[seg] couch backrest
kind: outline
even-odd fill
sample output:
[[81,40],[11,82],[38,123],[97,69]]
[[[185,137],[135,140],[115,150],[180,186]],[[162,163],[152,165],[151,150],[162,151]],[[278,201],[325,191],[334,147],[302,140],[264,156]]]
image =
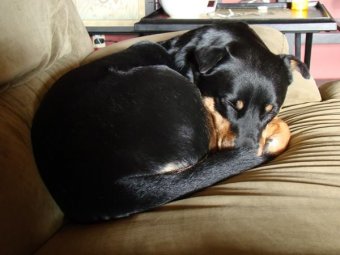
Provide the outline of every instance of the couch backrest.
[[65,72],[78,65],[80,61],[92,51],[91,41],[73,5],[71,0],[46,0],[42,1],[30,0],[1,0],[0,7],[0,71],[0,191],[0,254],[30,254],[47,240],[62,224],[62,214],[47,191],[39,176],[34,160],[31,148],[30,135],[30,129],[32,117],[41,98],[50,85]]

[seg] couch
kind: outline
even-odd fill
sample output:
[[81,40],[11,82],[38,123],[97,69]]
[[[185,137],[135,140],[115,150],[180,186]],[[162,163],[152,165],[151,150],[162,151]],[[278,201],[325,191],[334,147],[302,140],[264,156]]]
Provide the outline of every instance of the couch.
[[[294,80],[289,88],[288,95],[279,115],[289,124],[292,136],[287,150],[270,162],[219,183],[183,199],[173,202],[154,210],[118,220],[86,225],[76,224],[67,221],[40,178],[32,152],[30,137],[30,129],[32,118],[44,94],[61,75],[75,67],[124,48],[139,40],[159,41],[174,36],[178,32],[143,37],[124,41],[94,52],[88,35],[71,1],[67,0],[24,1],[16,0],[2,0],[0,6],[1,17],[0,26],[0,171],[0,254],[7,255],[32,254],[46,255],[61,254],[234,254],[340,254],[340,82],[329,82],[318,89],[313,79],[304,80],[298,73],[294,73]],[[288,45],[284,35],[272,28],[252,26],[274,53],[288,53]]]

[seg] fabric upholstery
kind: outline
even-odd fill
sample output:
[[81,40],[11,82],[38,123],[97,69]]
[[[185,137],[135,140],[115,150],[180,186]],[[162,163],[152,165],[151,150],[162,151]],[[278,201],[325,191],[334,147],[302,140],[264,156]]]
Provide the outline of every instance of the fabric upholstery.
[[340,99],[340,81],[331,81],[333,82],[329,82],[321,86],[320,91],[321,95],[323,99],[323,100],[331,98],[336,98]]
[[40,246],[62,225],[63,215],[47,191],[40,178],[33,157],[30,138],[30,128],[33,115],[45,91],[64,73],[78,65],[83,58],[93,51],[91,41],[71,1],[2,0],[0,4],[0,28],[2,32],[0,39],[0,91],[0,144],[0,254],[30,254]]
[[25,1],[19,0],[1,0],[1,10],[0,29],[1,33],[0,42],[0,71],[0,90],[17,85],[29,80],[39,72],[53,66],[55,62],[64,57],[71,55],[75,55],[83,56],[84,52],[89,53],[88,49],[91,44],[89,40],[85,40],[80,43],[77,39],[88,35],[83,26],[78,14],[73,5],[73,1],[57,0],[39,1],[29,0]]

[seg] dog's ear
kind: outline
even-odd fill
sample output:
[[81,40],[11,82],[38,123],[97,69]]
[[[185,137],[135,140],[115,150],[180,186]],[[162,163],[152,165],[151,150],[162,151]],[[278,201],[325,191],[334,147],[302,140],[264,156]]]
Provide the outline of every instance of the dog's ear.
[[198,67],[200,73],[204,74],[206,73],[218,63],[226,54],[226,50],[225,48],[215,47],[206,47],[198,49],[194,52],[195,56],[195,57]]
[[282,54],[280,56],[284,62],[285,65],[291,70],[296,70],[300,72],[302,76],[306,79],[308,79],[310,78],[310,74],[308,68],[304,63],[294,56],[292,55],[288,55]]

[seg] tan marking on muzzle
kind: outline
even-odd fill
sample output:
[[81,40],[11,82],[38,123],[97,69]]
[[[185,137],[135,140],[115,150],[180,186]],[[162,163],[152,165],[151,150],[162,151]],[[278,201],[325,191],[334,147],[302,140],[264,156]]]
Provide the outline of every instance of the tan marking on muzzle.
[[258,156],[260,156],[264,154],[269,155],[275,156],[283,152],[287,147],[289,142],[290,136],[290,131],[288,125],[281,119],[277,117],[276,117],[269,123],[268,123],[266,127],[262,133],[261,138],[259,143]]
[[207,111],[208,122],[210,134],[210,138],[209,149],[212,150],[220,150],[226,148],[234,147],[235,135],[231,130],[231,125],[229,121],[225,118],[216,110],[215,105],[214,99],[211,97],[203,97],[203,103]]

